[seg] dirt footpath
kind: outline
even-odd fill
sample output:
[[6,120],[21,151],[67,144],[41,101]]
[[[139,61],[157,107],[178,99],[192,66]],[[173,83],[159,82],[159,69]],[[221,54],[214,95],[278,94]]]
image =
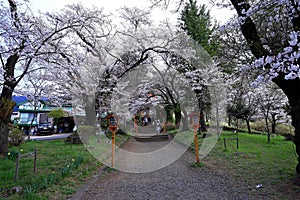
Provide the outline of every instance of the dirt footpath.
[[[194,168],[190,165],[195,162],[195,157],[191,152],[187,151],[180,158],[170,165],[157,171],[145,173],[128,173],[104,169],[100,171],[98,175],[93,178],[77,191],[75,195],[70,199],[75,200],[89,200],[93,199],[98,200],[154,200],[162,199],[163,200],[199,199],[203,200],[207,199],[211,200],[226,199],[230,200],[235,199],[247,200],[248,199],[271,199],[270,197],[255,195],[249,193],[250,187],[234,179],[224,172],[216,172],[207,165],[201,168]],[[140,152],[144,150],[147,152],[160,148],[168,143],[168,141],[160,142],[137,142],[132,138],[125,144],[123,148],[133,152]]]

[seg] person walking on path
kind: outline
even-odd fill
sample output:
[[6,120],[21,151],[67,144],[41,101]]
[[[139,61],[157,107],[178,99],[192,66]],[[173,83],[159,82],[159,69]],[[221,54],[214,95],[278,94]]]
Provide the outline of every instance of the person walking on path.
[[160,133],[161,125],[160,121],[158,118],[156,121],[156,129],[158,135]]

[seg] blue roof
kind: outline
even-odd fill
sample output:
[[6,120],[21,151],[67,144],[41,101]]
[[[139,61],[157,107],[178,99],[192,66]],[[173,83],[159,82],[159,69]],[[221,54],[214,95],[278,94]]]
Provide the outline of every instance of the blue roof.
[[13,112],[17,112],[18,110],[18,104],[19,104],[28,100],[29,99],[25,96],[19,96],[13,95],[12,100],[17,103],[16,104],[14,107]]

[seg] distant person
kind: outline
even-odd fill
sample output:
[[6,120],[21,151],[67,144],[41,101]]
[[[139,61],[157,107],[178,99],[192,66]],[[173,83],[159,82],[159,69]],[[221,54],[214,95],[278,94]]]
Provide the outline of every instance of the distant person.
[[159,118],[157,121],[156,119],[156,129],[158,135],[160,133],[161,125]]

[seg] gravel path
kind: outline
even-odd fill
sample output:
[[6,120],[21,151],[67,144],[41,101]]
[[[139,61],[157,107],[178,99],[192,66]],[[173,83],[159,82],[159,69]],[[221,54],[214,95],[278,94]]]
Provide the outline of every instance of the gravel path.
[[[87,199],[108,200],[156,200],[160,199],[164,200],[199,199],[203,200],[207,199],[212,200],[239,199],[243,200],[250,199],[272,199],[264,196],[254,195],[249,193],[249,187],[238,181],[233,179],[230,175],[225,172],[217,172],[207,165],[201,168],[194,168],[190,165],[195,162],[195,157],[191,152],[187,151],[180,158],[170,165],[157,171],[145,173],[128,173],[117,171],[111,171],[103,170],[81,188],[77,192],[71,200],[83,200]],[[138,142],[131,138],[123,147],[123,148],[133,152],[150,151],[160,148],[168,143],[168,141],[162,142]]]

